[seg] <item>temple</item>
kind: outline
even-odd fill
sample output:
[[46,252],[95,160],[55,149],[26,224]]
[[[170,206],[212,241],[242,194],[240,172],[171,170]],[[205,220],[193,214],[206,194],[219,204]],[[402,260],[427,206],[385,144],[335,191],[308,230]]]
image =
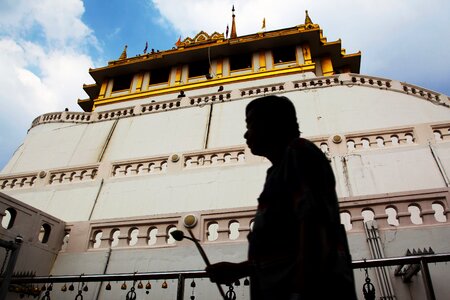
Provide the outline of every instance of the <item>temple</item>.
[[[238,19],[233,8],[231,34],[199,32],[196,36],[179,39],[172,48],[164,51],[153,50],[128,58],[126,45],[120,56],[103,67],[88,70],[96,83],[82,86],[88,97],[77,101],[84,112],[50,112],[34,119],[25,139],[0,174],[0,242],[3,265],[0,298],[8,292],[8,299],[17,299],[25,295],[47,295],[57,299],[73,299],[80,294],[86,299],[132,299],[133,293],[140,299],[222,299],[216,286],[211,284],[203,271],[205,264],[191,240],[175,241],[169,233],[175,230],[190,231],[200,242],[211,262],[245,260],[247,252],[247,239],[269,161],[251,154],[245,143],[245,107],[251,100],[264,95],[282,95],[291,99],[296,107],[302,136],[314,142],[327,156],[335,174],[342,221],[346,228],[353,260],[358,298],[364,299],[363,288],[369,281],[379,299],[446,299],[450,293],[448,261],[450,257],[450,201],[450,99],[446,95],[397,80],[360,74],[361,53],[346,53],[339,40],[329,42],[307,11],[303,25],[239,36]],[[249,299],[248,281],[243,280],[223,290],[233,290],[239,299]]]

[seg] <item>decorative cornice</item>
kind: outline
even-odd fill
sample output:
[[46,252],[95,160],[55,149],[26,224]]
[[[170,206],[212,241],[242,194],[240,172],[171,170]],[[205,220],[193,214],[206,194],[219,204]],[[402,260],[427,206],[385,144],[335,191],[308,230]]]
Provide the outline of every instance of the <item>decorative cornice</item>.
[[[181,109],[201,105],[212,104],[217,102],[234,101],[248,97],[252,97],[269,93],[274,93],[279,94],[299,90],[307,90],[325,88],[329,88],[335,86],[358,86],[366,88],[373,88],[406,94],[425,100],[434,104],[446,107],[450,107],[450,98],[445,95],[413,85],[384,78],[357,74],[346,73],[330,76],[296,80],[289,82],[281,82],[263,86],[259,85],[241,89],[232,90],[225,90],[217,93],[192,95],[182,98],[174,98],[162,101],[148,103],[99,112],[57,112],[44,114],[34,119],[32,123],[31,128],[41,124],[62,122],[77,123],[88,123],[128,117],[149,113],[157,113],[175,109]],[[123,101],[131,99],[138,99],[150,96],[167,93],[175,93],[181,91],[194,90],[199,87],[204,87],[204,82],[175,87],[169,90],[147,92],[139,94],[140,96],[133,94],[115,98],[108,102],[109,99],[104,99],[104,104]],[[221,79],[213,79],[216,86],[226,82],[228,78]]]
[[[194,211],[179,213],[96,220],[67,223],[67,229],[72,236],[65,251],[69,252],[105,250],[114,247],[120,249],[173,247],[178,245],[167,238],[167,233],[174,229],[183,230],[183,219],[188,215],[194,215],[198,220],[197,225],[193,229],[201,244],[227,243],[245,243],[256,212],[256,207],[242,207],[240,208]],[[436,229],[438,225],[447,228],[450,222],[449,211],[450,192],[448,188],[437,188],[435,189],[417,190],[384,194],[376,194],[359,197],[349,197],[339,198],[340,212],[347,234],[359,233],[363,232],[365,219],[362,212],[367,211],[373,212],[372,220],[376,221],[379,229],[387,229],[406,230],[412,228],[432,226]],[[410,206],[418,207],[417,220],[413,221],[413,215],[409,210]],[[439,215],[436,206],[440,206],[441,211]],[[77,245],[85,245],[82,249]]]
[[208,35],[205,31],[201,31],[193,38],[188,37],[186,38],[182,41],[178,43],[177,44],[177,49],[180,49],[188,47],[196,46],[202,44],[214,42],[220,42],[224,40],[224,34],[221,34],[217,32],[212,33],[214,34]]
[[[38,170],[34,172],[4,175],[0,176],[0,191],[35,188],[59,184],[87,184],[93,181],[104,180],[111,180],[133,176],[160,176],[166,173],[188,171],[193,168],[230,167],[258,162],[245,145],[238,145],[230,147],[225,147],[171,154],[163,154],[155,156],[93,164],[46,170]],[[433,144],[450,143],[450,122],[431,123],[419,124],[408,126],[384,128],[365,131],[339,133],[323,136],[306,136],[329,157],[343,156],[368,151],[380,151],[398,149],[405,147],[421,147]],[[254,96],[249,94],[246,89],[246,96]],[[192,105],[201,105],[197,102]]]

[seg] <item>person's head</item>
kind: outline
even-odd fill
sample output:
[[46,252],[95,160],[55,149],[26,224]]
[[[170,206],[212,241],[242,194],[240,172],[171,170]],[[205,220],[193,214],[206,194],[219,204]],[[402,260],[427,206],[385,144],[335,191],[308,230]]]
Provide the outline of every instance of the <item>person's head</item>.
[[275,151],[285,147],[294,139],[299,137],[300,133],[295,108],[292,102],[287,97],[273,96],[265,96],[254,100],[249,103],[246,108],[246,116],[247,130],[243,137],[247,140],[247,143],[253,154],[267,157]]

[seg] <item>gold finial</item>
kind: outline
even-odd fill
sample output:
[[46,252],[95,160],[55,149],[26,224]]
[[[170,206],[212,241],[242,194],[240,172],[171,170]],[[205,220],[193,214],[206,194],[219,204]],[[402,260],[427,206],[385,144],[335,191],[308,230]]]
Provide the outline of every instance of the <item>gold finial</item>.
[[180,36],[176,43],[175,44],[175,45],[177,48],[181,46],[182,42],[181,41],[181,36]]
[[314,23],[312,21],[308,14],[308,10],[306,10],[305,13],[306,13],[305,20],[305,25],[312,24]]
[[235,9],[233,4],[232,11],[232,22],[230,38],[235,38],[237,37],[235,21],[235,13],[234,15]]
[[127,57],[127,45],[125,45],[124,50],[123,49],[121,56],[120,54],[119,60],[124,59],[128,58]]

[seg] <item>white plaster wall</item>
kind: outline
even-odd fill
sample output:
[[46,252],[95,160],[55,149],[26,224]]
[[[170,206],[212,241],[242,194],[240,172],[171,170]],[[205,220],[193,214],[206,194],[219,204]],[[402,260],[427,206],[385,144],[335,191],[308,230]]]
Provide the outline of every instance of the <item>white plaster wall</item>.
[[343,86],[319,89],[314,90],[289,92],[284,95],[293,101],[296,107],[300,123],[300,129],[306,136],[319,135],[366,130],[422,123],[446,121],[450,121],[450,108],[436,105],[421,98],[401,93],[373,88],[355,86],[351,87]]
[[447,180],[450,180],[450,143],[437,143],[436,145],[432,145],[433,149],[435,149],[436,154],[436,158],[442,167],[444,175],[445,177],[446,175]]
[[3,171],[3,174],[45,170],[70,166],[95,163],[98,161],[99,155],[105,142],[113,121],[107,121],[88,124],[58,123],[52,123],[40,125],[35,127],[30,130],[21,148],[15,153],[11,163],[6,166]]
[[50,188],[21,190],[4,192],[21,201],[67,222],[83,220],[88,220],[94,204],[100,185],[100,181],[95,182],[85,183],[75,185],[71,184],[62,185]]
[[175,174],[142,176],[130,178],[107,180],[104,184],[93,213],[92,219],[114,218],[191,211],[252,206],[257,204],[256,200],[262,188],[268,164],[256,164],[244,166],[211,168],[207,170],[186,170]]
[[[53,275],[71,275],[92,274],[103,274],[105,266],[107,261],[108,253],[104,251],[101,252],[97,251],[92,252],[78,253],[76,255],[60,252],[53,266],[51,273]],[[77,295],[79,284],[74,282],[75,291],[69,292],[71,291],[61,292],[61,288],[62,284],[55,284],[51,296],[52,299],[68,300],[73,300]],[[89,300],[97,299],[97,294],[100,288],[100,283],[96,282],[87,283],[88,287],[88,291],[83,293],[83,299]],[[111,294],[116,295],[120,289],[120,282]],[[70,282],[66,284],[67,289],[71,283]],[[125,299],[125,294],[124,296],[118,299]],[[103,286],[103,290],[106,286],[106,282]],[[104,299],[109,299],[105,297]]]
[[119,120],[107,148],[104,156],[104,160],[114,161],[159,155],[163,155],[185,151],[202,149],[204,143],[208,118],[209,108],[205,107],[201,108],[196,107],[192,108],[174,110],[160,113],[148,114]]
[[246,130],[245,115],[245,106],[249,103],[250,99],[244,99],[244,100],[225,103],[214,104],[210,126],[210,131],[208,143],[208,148],[226,147],[233,145],[245,144],[245,140],[243,136]]
[[[397,126],[406,126],[414,124],[445,121],[450,121],[450,108],[433,104],[417,97],[395,92],[371,88],[354,86],[350,88],[345,86],[336,87],[304,91],[295,91],[282,94],[292,100],[296,108],[301,131],[303,137],[371,130]],[[241,144],[244,143],[243,135],[245,131],[245,105],[256,97],[228,103],[214,104],[213,117],[211,121],[210,142],[211,147]]]
[[[354,196],[405,191],[444,187],[446,186],[443,178],[440,173],[436,163],[428,147],[414,147],[404,146],[399,149],[362,151],[350,154],[345,157],[346,171],[343,165],[343,172],[334,172],[339,179],[341,194],[338,196]],[[348,175],[348,181],[344,178]],[[343,186],[348,182],[349,186]]]

